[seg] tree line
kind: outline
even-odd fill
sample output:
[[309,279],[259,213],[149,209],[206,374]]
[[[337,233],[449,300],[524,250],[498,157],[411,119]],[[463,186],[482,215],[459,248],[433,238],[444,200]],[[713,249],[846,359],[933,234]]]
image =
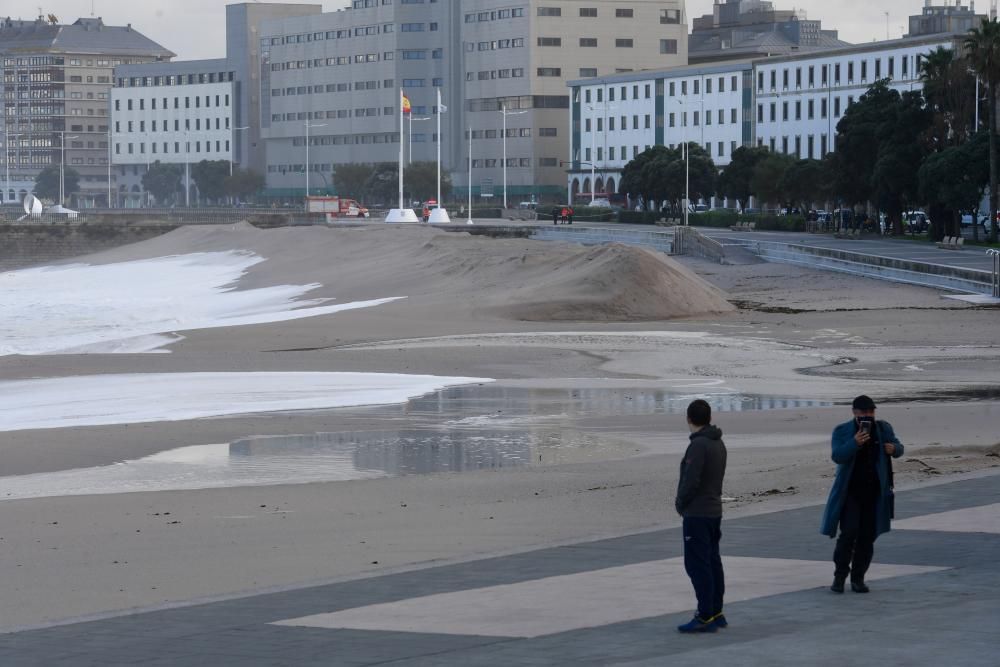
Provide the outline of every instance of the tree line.
[[[987,189],[990,193],[990,219],[996,220],[998,187],[988,187],[998,182],[997,127],[997,88],[1000,83],[1000,24],[993,18],[970,32],[958,52],[941,47],[927,55],[921,64],[922,91],[896,91],[888,78],[875,82],[858,101],[848,107],[836,127],[835,150],[820,159],[802,159],[760,147],[742,147],[733,152],[730,164],[720,173],[709,155],[698,144],[689,144],[691,201],[720,195],[746,203],[752,195],[762,202],[804,210],[819,202],[835,202],[846,207],[870,205],[885,215],[892,232],[902,234],[904,211],[925,207],[932,222],[932,238],[959,234],[962,214],[975,215]],[[624,168],[620,191],[642,196],[648,201],[666,201],[679,207],[685,192],[685,166],[682,148],[653,147],[638,155]],[[990,242],[997,243],[997,224],[990,225]],[[977,122],[978,111],[985,111],[986,123]],[[977,75],[984,88],[977,97]],[[973,225],[974,238],[978,238],[978,225]]]

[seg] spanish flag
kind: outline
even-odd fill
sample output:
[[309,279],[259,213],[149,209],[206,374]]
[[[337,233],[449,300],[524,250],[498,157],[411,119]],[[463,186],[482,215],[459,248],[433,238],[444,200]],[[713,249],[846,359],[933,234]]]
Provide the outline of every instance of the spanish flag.
[[411,103],[408,97],[404,94],[402,94],[402,110],[403,114],[410,114],[412,110]]

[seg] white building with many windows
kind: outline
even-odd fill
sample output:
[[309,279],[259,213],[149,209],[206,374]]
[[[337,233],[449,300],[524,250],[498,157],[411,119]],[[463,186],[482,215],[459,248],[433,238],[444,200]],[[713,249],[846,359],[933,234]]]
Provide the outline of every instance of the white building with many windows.
[[144,197],[141,179],[151,164],[157,162],[187,166],[202,161],[232,161],[234,84],[233,72],[225,70],[227,60],[206,60],[189,63],[182,62],[163,64],[157,67],[155,76],[148,76],[148,68],[123,66],[116,70],[116,86],[111,92],[112,122],[111,134],[113,168],[118,171],[119,203],[136,206]]
[[963,35],[930,35],[833,49],[822,52],[701,67],[693,66],[570,81],[572,132],[567,185],[570,194],[590,193],[592,181],[598,194],[615,192],[625,165],[640,152],[654,145],[676,146],[687,139],[703,146],[718,166],[724,169],[739,146],[761,146],[804,159],[819,159],[835,149],[836,126],[848,108],[878,80],[888,79],[891,87],[902,92],[921,90],[920,70],[924,56],[939,48],[958,49]]
[[737,147],[752,145],[752,63],[744,62],[631,73],[570,82],[572,93],[573,134],[570,158],[569,191],[573,197],[594,192],[599,196],[616,192],[624,167],[640,153],[657,144],[672,147],[692,141],[702,146],[719,166],[726,166]]
[[922,89],[920,74],[922,57],[938,48],[953,49],[959,37],[949,35],[930,35],[841,48],[805,57],[786,57],[763,60],[755,62],[755,110],[756,144],[804,159],[818,159],[835,149],[836,126],[846,109],[864,94],[871,85],[880,79],[889,79],[891,87],[901,92]]

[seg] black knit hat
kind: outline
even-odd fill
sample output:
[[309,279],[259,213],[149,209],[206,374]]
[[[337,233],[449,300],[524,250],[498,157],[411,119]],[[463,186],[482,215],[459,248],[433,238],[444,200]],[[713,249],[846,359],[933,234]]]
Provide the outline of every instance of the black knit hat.
[[858,410],[876,410],[876,405],[870,397],[866,395],[860,395],[854,399],[852,406],[853,409]]

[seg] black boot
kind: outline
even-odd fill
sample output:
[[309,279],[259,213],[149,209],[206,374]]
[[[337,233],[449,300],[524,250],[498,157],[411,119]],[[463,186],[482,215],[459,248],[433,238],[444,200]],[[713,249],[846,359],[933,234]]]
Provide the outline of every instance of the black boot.
[[835,576],[834,580],[830,588],[832,592],[840,594],[844,593],[845,589],[845,577]]

